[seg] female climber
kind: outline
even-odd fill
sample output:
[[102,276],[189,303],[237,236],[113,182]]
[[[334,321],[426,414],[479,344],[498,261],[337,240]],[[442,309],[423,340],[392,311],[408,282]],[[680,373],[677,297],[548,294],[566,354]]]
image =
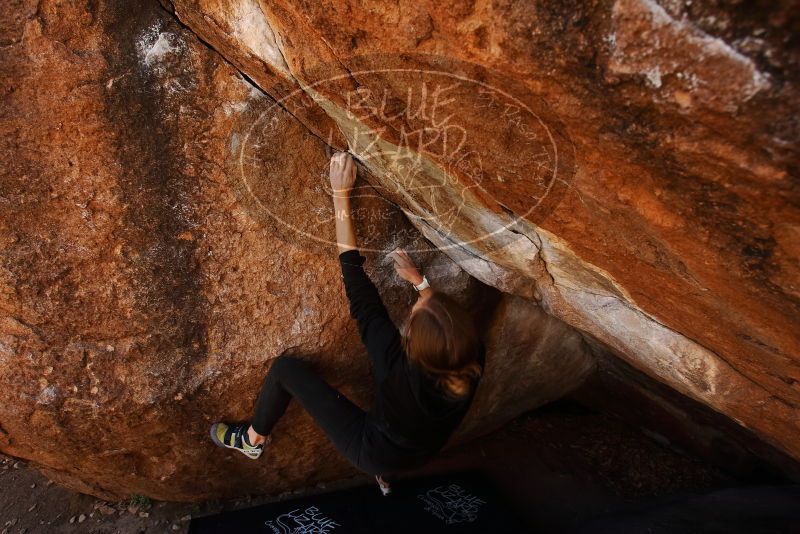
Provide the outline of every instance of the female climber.
[[258,459],[274,426],[284,413],[291,399],[295,398],[320,426],[340,453],[358,468],[375,476],[384,495],[391,491],[383,476],[419,467],[440,450],[466,413],[482,370],[482,348],[474,324],[466,312],[445,295],[435,292],[404,251],[396,250],[391,255],[398,275],[412,284],[418,293],[418,298],[400,333],[393,324],[376,289],[363,270],[364,257],[358,251],[351,215],[350,194],[356,178],[356,165],[348,153],[337,153],[331,158],[329,173],[335,213],[337,245],[346,294],[349,300],[350,309],[371,362],[376,391],[374,407],[367,413],[315,374],[308,361],[293,355],[280,355],[271,365],[256,403],[250,424],[215,423],[211,428],[211,437],[216,445],[237,450],[252,459]]

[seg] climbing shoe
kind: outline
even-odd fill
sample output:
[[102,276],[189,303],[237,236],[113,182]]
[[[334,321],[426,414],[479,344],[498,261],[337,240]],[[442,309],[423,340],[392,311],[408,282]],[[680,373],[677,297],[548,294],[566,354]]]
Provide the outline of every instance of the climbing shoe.
[[244,424],[240,425],[229,425],[221,422],[212,424],[210,434],[213,442],[220,447],[238,450],[249,458],[254,460],[259,458],[263,450],[263,444],[255,446],[250,445],[248,437],[248,431],[249,425]]

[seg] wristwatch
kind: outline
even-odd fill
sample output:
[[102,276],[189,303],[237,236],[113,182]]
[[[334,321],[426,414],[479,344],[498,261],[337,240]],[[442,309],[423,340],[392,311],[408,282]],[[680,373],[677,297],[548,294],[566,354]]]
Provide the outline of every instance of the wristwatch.
[[412,285],[417,292],[419,292],[430,287],[430,285],[426,276],[423,276],[423,281],[418,285]]

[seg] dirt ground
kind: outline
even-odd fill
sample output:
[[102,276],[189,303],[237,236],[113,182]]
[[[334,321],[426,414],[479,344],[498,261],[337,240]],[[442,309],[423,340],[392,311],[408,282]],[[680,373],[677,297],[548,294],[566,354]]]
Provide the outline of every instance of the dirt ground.
[[[424,471],[431,472],[474,470],[485,474],[501,491],[524,519],[533,526],[544,529],[565,529],[589,518],[655,497],[681,493],[701,493],[733,485],[737,481],[718,470],[698,463],[661,445],[640,432],[609,416],[590,412],[571,404],[560,404],[522,416],[497,432],[446,452]],[[50,532],[113,533],[165,533],[186,532],[191,518],[231,509],[246,507],[276,499],[253,496],[225,502],[182,503],[154,502],[142,497],[119,503],[110,503],[60,487],[43,477],[36,469],[17,459],[0,456],[0,533],[5,534]],[[285,498],[371,482],[367,477],[361,477],[279,496]],[[238,454],[221,450],[219,454]]]

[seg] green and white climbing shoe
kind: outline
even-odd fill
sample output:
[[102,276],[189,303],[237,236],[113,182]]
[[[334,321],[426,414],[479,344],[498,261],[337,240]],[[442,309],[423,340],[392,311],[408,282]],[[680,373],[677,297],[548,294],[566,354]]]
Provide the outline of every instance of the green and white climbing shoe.
[[248,431],[249,425],[244,424],[240,425],[230,425],[220,422],[212,424],[210,433],[212,441],[220,447],[238,450],[249,458],[254,460],[259,458],[263,451],[263,444],[255,446],[250,445],[248,437]]

